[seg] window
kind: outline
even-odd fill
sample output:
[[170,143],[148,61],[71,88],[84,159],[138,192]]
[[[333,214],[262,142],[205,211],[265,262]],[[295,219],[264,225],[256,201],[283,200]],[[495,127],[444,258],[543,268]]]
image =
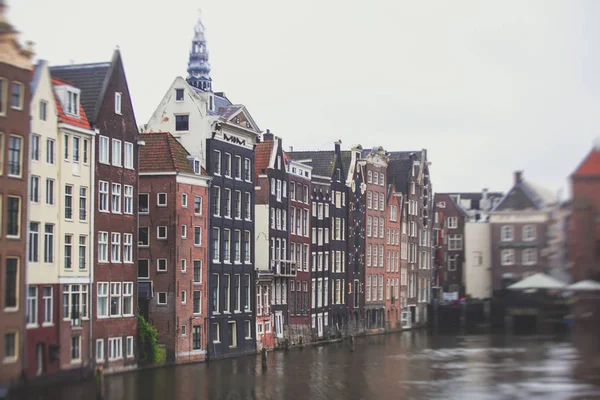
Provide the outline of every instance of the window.
[[458,262],[458,256],[456,255],[452,256],[449,256],[448,259],[448,271],[455,271],[457,270]]
[[202,337],[202,326],[200,325],[195,325],[192,327],[193,339],[193,350],[199,350],[201,349]]
[[30,179],[30,194],[29,199],[31,202],[38,203],[39,201],[39,182],[40,178],[37,176],[31,176]]
[[200,314],[201,312],[201,291],[197,290],[193,290],[193,313],[196,314]]
[[525,265],[533,265],[537,263],[537,249],[533,248],[529,248],[531,249],[524,249],[522,253],[522,263]]
[[45,224],[44,239],[44,263],[52,263],[54,259],[53,255],[54,255],[53,239],[54,237],[54,224]]
[[80,335],[76,335],[71,337],[71,361],[79,361],[81,358],[81,337]]
[[382,192],[379,197],[379,209],[380,211],[384,211],[385,209],[385,200],[384,195]]
[[451,234],[453,235],[448,235],[448,250],[461,250],[462,248],[462,235],[458,234]]
[[479,251],[475,251],[474,253],[473,251],[474,261],[474,266],[482,266],[483,264],[483,253]]
[[121,113],[122,93],[116,92],[115,93],[115,113],[120,115]]
[[27,297],[26,318],[26,322],[28,326],[33,326],[37,325],[38,321],[38,288],[35,286],[29,286],[28,289]]
[[4,334],[4,362],[11,362],[16,361],[18,357],[17,354],[17,349],[19,345],[18,342],[18,332],[8,332]]
[[73,186],[69,185],[65,185],[65,219],[70,220],[72,219],[73,209],[73,192]]
[[189,115],[176,115],[175,118],[175,130],[178,131],[188,131],[189,129]]
[[194,260],[193,263],[194,271],[193,269],[194,277],[193,275],[194,283],[201,283],[202,281],[202,261],[200,260]]
[[114,262],[120,263],[121,261],[121,234],[119,233],[112,233],[111,236],[111,261]]
[[184,99],[184,89],[175,89],[176,99],[176,101],[183,101]]
[[221,212],[221,188],[217,186],[216,186],[212,189],[214,190],[213,209],[213,215],[216,216],[220,216]]
[[111,207],[112,212],[115,213],[121,213],[121,185],[116,183],[112,183]]
[[33,262],[37,263],[39,260],[39,222],[30,222],[29,227],[29,239],[28,258],[29,262]]
[[241,240],[241,231],[239,230],[235,230],[234,233],[234,262],[238,263],[241,261],[240,256],[241,256],[240,252]]
[[73,138],[73,162],[77,163],[79,162],[80,154],[80,145],[79,147],[80,142],[80,138],[75,136]]
[[41,139],[39,135],[32,134],[31,137],[31,145],[30,143],[31,151],[31,160],[35,161],[39,161],[40,155],[40,141]]
[[201,170],[200,161],[196,159],[194,159],[193,162],[193,167],[194,173],[199,174],[200,174]]
[[224,175],[227,177],[231,177],[232,175],[232,157],[230,153],[225,153],[225,168]]
[[124,185],[124,198],[123,209],[124,213],[129,214],[133,214],[133,186],[128,185]]
[[250,262],[250,254],[251,236],[250,231],[244,231],[244,257],[243,257],[245,262]]
[[122,359],[122,340],[121,336],[116,338],[109,338],[108,341],[108,358],[109,360],[113,360]]
[[218,343],[220,342],[220,328],[219,323],[213,323],[212,326],[212,330],[213,342]]
[[536,227],[533,225],[526,225],[522,228],[522,232],[523,240],[526,241],[532,241],[536,239]]
[[122,163],[122,143],[121,141],[116,139],[112,139],[112,165],[121,167]]
[[124,160],[124,167],[129,169],[133,169],[134,167],[134,151],[133,153],[134,148],[133,143],[127,142],[125,142],[125,146],[124,151],[125,149]]
[[243,289],[242,296],[243,306],[243,310],[246,312],[250,311],[250,274],[244,274],[243,281]]
[[104,181],[99,181],[99,198],[98,202],[99,206],[99,211],[104,212],[108,212],[109,210],[108,206],[109,208],[108,199],[109,199],[108,190],[109,185],[108,182]]
[[221,153],[219,150],[215,150],[214,152],[215,160],[215,164],[214,162],[215,168],[214,172],[216,176],[221,174],[222,159],[221,161]]
[[68,135],[64,135],[64,159],[67,161],[69,161],[69,144],[70,136]]
[[47,139],[46,144],[46,162],[49,164],[54,164],[55,160],[54,155],[54,149],[55,141],[52,139]]
[[8,175],[13,176],[20,177],[22,172],[22,138],[19,136],[9,135],[8,158]]
[[186,290],[182,290],[180,293],[181,302],[182,304],[186,304],[187,300],[187,294]]
[[157,229],[157,239],[166,240],[167,238],[167,227],[165,226],[158,226]]
[[185,273],[187,270],[187,260],[185,259],[181,259],[180,263],[181,265],[181,272]]
[[98,157],[100,163],[108,164],[109,162],[109,138],[105,136],[100,136],[99,143],[99,153]]
[[43,299],[42,297],[43,305],[43,325],[51,325],[53,322],[53,286],[44,286],[43,291]]
[[138,246],[146,247],[149,246],[149,228],[147,227],[139,227],[138,230]]
[[501,261],[502,265],[513,265],[515,260],[514,259],[514,250],[510,249],[503,249],[501,253]]
[[250,182],[251,180],[251,164],[250,159],[246,158],[244,160],[244,180]]
[[108,283],[104,282],[99,282],[97,285],[97,311],[98,317],[108,317]]
[[100,231],[102,232],[98,232],[98,262],[108,262],[108,232],[104,232]]
[[5,276],[4,280],[5,288],[5,308],[9,308],[18,309],[18,292],[19,272],[19,258],[10,257],[5,259]]
[[79,114],[79,97],[78,93],[71,91],[67,91],[67,104],[66,111],[68,114],[77,115]]
[[72,235],[65,235],[64,238],[64,268],[67,269],[71,269],[72,265]]
[[157,271],[162,272],[166,272],[167,270],[167,259],[163,258],[159,258],[158,260],[157,258]]
[[139,213],[148,213],[149,211],[149,195],[146,193],[142,193],[138,195],[138,209]]
[[218,274],[213,274],[212,281],[212,300],[213,312],[218,313],[219,311],[219,281],[220,275]]
[[230,230],[228,229],[224,229],[223,242],[223,261],[229,264],[230,260]]
[[83,163],[86,164],[88,163],[88,143],[89,143],[88,139],[84,139],[83,142],[83,150],[82,148],[83,154]]
[[513,226],[507,226],[502,226],[501,229],[501,240],[504,241],[512,241],[514,232],[513,231]]
[[252,211],[251,202],[251,194],[247,192],[245,194],[245,199],[244,203],[245,203],[244,207],[245,211],[245,219],[247,220],[251,220]]
[[149,269],[149,260],[147,259],[138,259],[138,278],[141,279],[148,279],[150,278]]
[[3,78],[0,78],[0,115],[4,116],[6,114],[7,98],[6,100],[8,87],[7,84],[7,80]]
[[129,359],[130,358],[134,357],[134,340],[133,336],[130,336],[126,337],[126,355]]
[[167,293],[165,292],[157,292],[157,304],[160,305],[166,305],[167,303]]
[[167,205],[167,194],[165,193],[158,193],[157,196],[157,205],[160,207],[166,207]]
[[18,110],[22,110],[24,101],[24,87],[22,83],[18,82],[13,82],[11,92],[11,108]]
[[458,228],[458,218],[456,217],[448,217],[447,220],[447,225],[448,229],[454,229]]
[[54,180],[50,179],[46,179],[46,204],[49,205],[53,205],[54,203]]
[[133,234],[129,234],[125,233],[124,235],[123,233],[123,261],[126,263],[133,263]]
[[194,213],[200,215],[202,215],[202,197],[198,196],[197,196],[195,197],[194,198]]
[[79,220],[84,222],[87,218],[87,188],[85,187],[80,187],[79,202]]
[[372,193],[371,191],[367,191],[367,207],[368,209],[372,209]]
[[229,327],[230,343],[230,347],[234,348],[237,347],[237,325],[235,321],[229,321],[228,323]]
[[110,282],[110,316],[121,316],[121,282]]
[[242,209],[242,200],[241,191],[235,191],[234,216],[237,219],[241,219]]
[[104,361],[104,340],[102,339],[97,339],[96,342],[96,361],[100,362],[103,361]]

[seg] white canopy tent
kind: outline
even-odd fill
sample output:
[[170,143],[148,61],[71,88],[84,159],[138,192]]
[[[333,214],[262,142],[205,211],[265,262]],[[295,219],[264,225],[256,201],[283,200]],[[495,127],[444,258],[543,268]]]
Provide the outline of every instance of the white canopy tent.
[[565,288],[565,284],[554,278],[543,273],[537,273],[511,285],[507,288],[510,290],[523,290],[538,289],[555,290],[559,290]]
[[600,283],[592,280],[584,280],[570,285],[566,287],[567,290],[574,291],[600,291]]

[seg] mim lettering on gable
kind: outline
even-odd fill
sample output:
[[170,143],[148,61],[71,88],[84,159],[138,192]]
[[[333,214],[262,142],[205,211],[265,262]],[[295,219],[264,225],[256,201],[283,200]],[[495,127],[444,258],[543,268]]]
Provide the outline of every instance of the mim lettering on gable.
[[246,144],[246,139],[242,140],[234,136],[229,136],[226,134],[223,135],[225,141],[231,142],[238,145],[245,146]]

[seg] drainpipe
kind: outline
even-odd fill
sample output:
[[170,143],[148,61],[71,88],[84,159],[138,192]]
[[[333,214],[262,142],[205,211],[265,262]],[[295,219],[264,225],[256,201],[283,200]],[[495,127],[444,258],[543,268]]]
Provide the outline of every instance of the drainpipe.
[[95,243],[94,231],[95,223],[94,213],[95,207],[95,163],[96,159],[95,154],[95,140],[100,132],[98,128],[94,128],[94,132],[95,134],[90,141],[90,152],[91,156],[89,161],[90,165],[90,190],[89,225],[89,239],[88,243],[89,253],[90,277],[89,281],[90,283],[88,293],[89,297],[88,302],[89,330],[89,344],[88,353],[90,358],[89,363],[91,366],[95,367],[95,347],[93,337],[93,312],[92,307],[94,275],[94,258],[93,243]]
[[[209,292],[207,299],[205,323],[206,353],[205,360],[210,362],[211,356],[215,356],[209,352],[209,345],[211,342],[209,337],[210,323],[210,291],[211,287],[210,283],[211,275],[211,267],[210,269],[212,258],[211,242],[212,234],[212,222],[211,224],[212,216],[212,193],[211,191],[213,184],[212,178],[208,182],[208,200],[207,223],[208,232],[207,239],[208,243],[207,256],[207,276],[206,281]],[[213,347],[213,352],[214,354],[214,345]]]

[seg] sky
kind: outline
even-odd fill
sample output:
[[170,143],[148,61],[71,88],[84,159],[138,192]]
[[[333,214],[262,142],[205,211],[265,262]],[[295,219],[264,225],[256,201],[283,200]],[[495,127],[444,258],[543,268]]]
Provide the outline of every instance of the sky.
[[365,148],[380,145],[389,151],[427,149],[433,188],[435,192],[492,190],[509,191],[513,181],[513,170],[524,170],[524,178],[555,191],[563,188],[568,196],[568,177],[591,149],[600,132],[600,4],[593,0],[488,1],[322,0],[283,1],[279,0],[171,0],[167,2],[136,0],[53,0],[51,5],[45,0],[9,0],[8,18],[22,32],[22,40],[34,40],[37,57],[48,60],[51,65],[108,61],[117,45],[123,57],[138,125],[146,123],[176,76],[185,76],[193,29],[201,7],[212,68],[213,90],[223,91],[232,102],[244,104],[262,130],[268,129],[283,138],[285,149],[292,145],[295,150],[332,150],[334,141],[341,139],[343,149],[359,143]]

